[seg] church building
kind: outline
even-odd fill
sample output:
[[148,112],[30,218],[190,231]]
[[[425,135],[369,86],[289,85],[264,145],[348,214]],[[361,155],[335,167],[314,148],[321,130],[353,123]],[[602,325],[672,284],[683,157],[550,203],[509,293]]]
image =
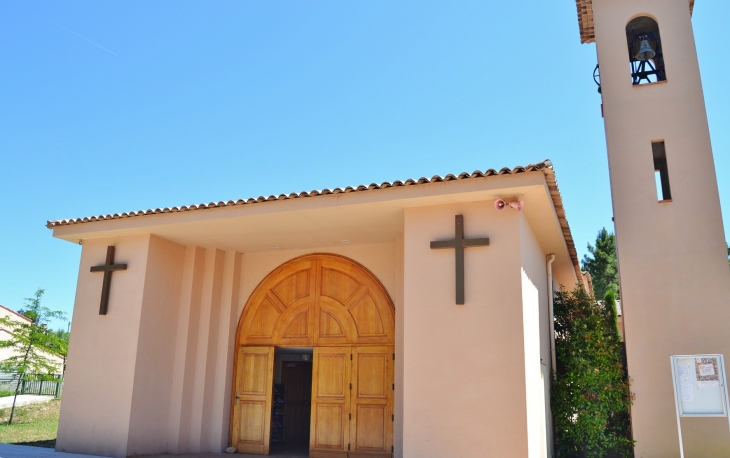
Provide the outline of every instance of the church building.
[[219,452],[233,445],[240,453],[265,454],[277,452],[277,442],[301,443],[302,456],[342,458],[482,456],[544,456],[550,446],[549,377],[551,368],[550,293],[561,285],[571,288],[583,280],[550,161],[527,166],[337,189],[50,222],[55,237],[83,245],[72,336],[57,444],[57,450],[119,457],[167,453]]
[[[53,236],[82,246],[57,450],[122,458],[136,455],[220,452],[230,447],[243,454],[297,453],[315,458],[553,457],[550,375],[555,363],[552,303],[555,290],[591,285],[581,270],[550,160],[530,165],[452,175],[48,222]],[[717,183],[691,20],[694,0],[576,0],[581,42],[596,44],[599,63],[595,71],[605,124],[619,262],[623,327],[634,402],[630,414],[636,457],[680,457],[670,356],[706,353],[730,355],[730,281]],[[728,418],[681,418],[685,452],[694,457],[730,456]]]

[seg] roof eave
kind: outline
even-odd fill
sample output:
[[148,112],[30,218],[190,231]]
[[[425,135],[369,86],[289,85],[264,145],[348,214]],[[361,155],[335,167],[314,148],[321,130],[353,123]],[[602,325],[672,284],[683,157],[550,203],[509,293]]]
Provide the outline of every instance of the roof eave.
[[168,213],[173,213],[256,204],[270,202],[303,198],[310,198],[329,195],[371,191],[393,188],[428,184],[504,175],[510,175],[552,168],[552,163],[548,160],[525,166],[518,166],[511,169],[506,167],[499,170],[489,169],[483,172],[477,170],[472,173],[464,172],[458,175],[449,174],[445,176],[436,175],[430,178],[422,177],[418,179],[408,179],[404,181],[384,182],[380,184],[360,185],[355,187],[351,187],[317,190],[286,194],[263,196],[253,198],[196,204],[184,206],[159,208],[87,217],[47,221],[46,225],[48,229],[76,224],[82,224],[115,219],[127,218]]
[[296,199],[306,199],[343,194],[383,191],[387,189],[407,187],[492,177],[492,176],[515,175],[530,172],[542,172],[546,183],[563,238],[577,281],[585,285],[574,243],[551,161],[546,160],[538,163],[511,168],[503,168],[499,170],[490,169],[484,172],[476,171],[472,173],[464,173],[457,175],[450,174],[443,177],[437,175],[431,178],[409,179],[405,181],[386,182],[381,184],[362,185],[355,187],[338,188],[273,196],[244,199],[240,199],[236,201],[214,202],[207,204],[151,209],[125,213],[52,221],[48,221],[47,225],[48,229],[63,229],[95,222],[118,220],[150,215],[170,214],[203,210],[221,209],[273,202],[278,202]]

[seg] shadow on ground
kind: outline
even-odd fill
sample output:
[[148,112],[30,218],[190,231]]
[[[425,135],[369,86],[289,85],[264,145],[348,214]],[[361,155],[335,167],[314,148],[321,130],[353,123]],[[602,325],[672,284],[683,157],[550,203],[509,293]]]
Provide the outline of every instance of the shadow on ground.
[[38,447],[51,448],[55,448],[56,439],[51,439],[53,440],[44,440],[25,442],[19,442],[12,444],[14,445],[33,446]]

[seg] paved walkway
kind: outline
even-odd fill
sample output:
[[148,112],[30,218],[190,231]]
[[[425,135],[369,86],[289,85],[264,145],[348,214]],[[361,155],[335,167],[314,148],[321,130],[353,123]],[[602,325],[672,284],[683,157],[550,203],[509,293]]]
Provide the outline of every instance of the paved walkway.
[[[57,452],[53,449],[40,447],[4,444],[0,444],[0,458],[106,458],[90,455],[86,455],[71,453]],[[272,447],[270,456],[281,458],[305,458],[309,457],[307,445],[301,446],[293,446],[280,445]],[[227,458],[227,454],[205,453],[201,454],[175,455],[162,455],[158,458],[168,457],[173,458]],[[230,458],[260,458],[262,455],[234,454]]]
[[[17,395],[16,407],[30,404],[47,402],[55,398],[52,396],[26,395]],[[13,396],[9,396],[5,397],[0,397],[0,408],[10,408],[13,403]]]
[[0,444],[0,458],[97,458],[90,455],[84,455],[80,454],[56,452],[54,449],[48,448],[6,444]]
[[[298,445],[291,445],[279,444],[277,445],[272,445],[269,456],[277,458],[309,458],[308,444]],[[164,455],[159,456],[154,458],[226,458],[230,456],[230,458],[261,458],[261,455],[245,454],[232,454],[232,455],[212,453],[202,453],[200,454]],[[0,458],[6,458],[5,456],[0,453]]]

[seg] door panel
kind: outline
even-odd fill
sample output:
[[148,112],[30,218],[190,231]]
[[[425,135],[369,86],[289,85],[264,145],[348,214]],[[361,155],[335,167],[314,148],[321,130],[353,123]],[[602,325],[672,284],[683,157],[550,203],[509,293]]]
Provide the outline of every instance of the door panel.
[[239,453],[268,454],[269,448],[274,360],[274,347],[240,347],[238,353],[234,399],[234,415],[233,444]]
[[312,401],[310,435],[310,458],[347,458],[348,441],[349,437],[348,417],[350,412],[350,378],[351,372],[350,347],[315,347],[313,357]]
[[264,427],[266,423],[265,412],[266,414],[266,405],[265,401],[249,401],[239,400],[241,416],[240,431],[240,442],[254,443],[257,444],[261,443],[264,436]]
[[251,295],[245,306],[239,323],[238,342],[243,345],[312,347],[317,346],[371,345],[392,345],[395,333],[393,304],[385,289],[375,276],[363,266],[348,258],[329,254],[311,254],[290,260],[277,268],[265,278]]
[[393,424],[392,420],[393,408],[393,347],[387,346],[377,346],[371,347],[353,347],[352,378],[353,387],[351,396],[352,416],[350,423],[350,437],[351,449],[350,458],[363,457],[373,458],[388,457],[392,456],[391,448],[393,444]]

